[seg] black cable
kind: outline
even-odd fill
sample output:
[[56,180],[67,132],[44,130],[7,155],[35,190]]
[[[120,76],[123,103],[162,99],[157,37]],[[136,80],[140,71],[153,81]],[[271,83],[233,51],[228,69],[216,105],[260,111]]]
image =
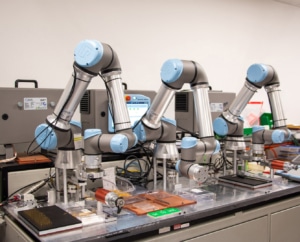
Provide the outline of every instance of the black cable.
[[[49,127],[51,126],[47,125],[36,137],[32,140],[27,149],[27,155],[34,155],[33,152],[37,150],[39,147],[40,149],[40,144],[38,144],[35,148],[30,151],[30,149],[33,144],[39,136],[43,134],[45,130],[46,131],[48,128]],[[53,129],[52,131],[48,133],[41,143],[41,144],[45,142],[49,136],[53,133]],[[53,124],[55,120],[51,123],[52,124]]]
[[182,127],[177,124],[176,127],[182,130],[181,133],[187,133],[191,135],[191,136],[197,138],[201,138],[198,136],[200,135],[194,132],[192,132]]
[[224,168],[225,165],[226,169],[232,169],[233,165],[232,161],[229,161],[227,158],[226,160],[225,153],[222,151],[220,151],[220,157],[215,159],[215,161],[213,165],[212,165],[214,172],[218,172],[220,169]]
[[[138,185],[146,185],[147,182],[148,184],[148,176],[150,172],[151,168],[151,165],[147,159],[139,158],[134,155],[129,155],[125,160],[122,168],[120,167],[116,167],[117,175],[125,178],[130,180],[133,184]],[[137,168],[137,171],[130,171],[130,168]]]
[[152,152],[152,159],[150,159],[150,157],[147,151],[146,152],[147,147],[146,149],[142,144],[141,148],[143,149],[144,153],[145,154],[146,154],[147,159],[150,165],[147,175],[147,178],[150,172],[153,167],[153,153],[148,147],[148,150]]

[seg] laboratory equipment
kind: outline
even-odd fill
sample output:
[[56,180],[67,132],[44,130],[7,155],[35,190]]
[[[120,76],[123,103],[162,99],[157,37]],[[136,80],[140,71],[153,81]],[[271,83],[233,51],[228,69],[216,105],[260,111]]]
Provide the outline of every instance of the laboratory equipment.
[[[120,196],[118,196],[115,192],[102,188],[98,188],[95,193],[95,196],[96,200],[102,204],[106,204],[107,205],[111,208],[117,208],[117,213],[120,213],[121,211],[121,210],[125,204],[124,198]],[[98,202],[97,206],[99,207],[100,205],[99,211],[101,214],[102,208],[101,210],[101,206]]]
[[[27,164],[20,165],[17,163],[8,163],[0,164],[0,180],[1,178],[0,187],[0,202],[7,200],[10,194],[11,195],[26,185],[35,183],[41,180],[47,179],[49,176],[49,171],[52,166],[53,168],[53,164],[51,161],[50,163],[46,162],[45,163]],[[35,195],[40,196],[46,192],[44,188],[38,191]]]
[[[272,66],[261,64],[253,64],[248,68],[246,80],[242,88],[233,102],[226,111],[222,113],[222,115],[214,120],[213,123],[214,132],[220,136],[225,137],[226,149],[231,150],[245,150],[245,142],[243,132],[243,118],[241,117],[241,113],[257,90],[264,86],[268,96],[273,117],[273,127],[274,131],[271,131],[272,134],[264,135],[265,141],[273,142],[275,143],[282,142],[281,138],[283,134],[284,140],[289,140],[291,133],[286,127],[286,119],[283,110],[280,95],[279,85],[280,85],[277,74]],[[262,155],[260,151],[263,144],[254,143],[253,151],[256,156]]]
[[[198,127],[195,107],[193,99],[193,94],[191,90],[182,90],[184,91],[179,91],[175,93],[175,118],[177,126],[177,130],[187,133],[198,133]],[[214,90],[208,90],[209,102],[212,120],[213,120],[220,116],[231,104],[235,98],[236,94],[232,92],[226,92]]]
[[[236,180],[244,181],[243,176],[240,180],[240,176],[235,176],[238,172],[237,167],[238,154],[242,162],[246,160],[260,163],[263,165],[267,165],[272,168],[272,166],[270,162],[266,160],[264,149],[264,144],[277,143],[282,143],[290,139],[291,135],[290,131],[286,126],[286,118],[285,118],[281,101],[279,88],[280,84],[277,74],[272,66],[263,64],[253,64],[248,68],[246,80],[244,85],[231,105],[221,116],[215,119],[213,123],[214,131],[219,136],[224,138],[224,151],[233,151],[233,172],[234,174],[229,180],[227,176],[219,179],[224,179],[229,183],[232,178],[236,183]],[[244,136],[244,121],[240,114],[244,109],[249,101],[257,90],[264,86],[268,96],[271,110],[274,118],[272,130],[265,130],[265,127],[261,126],[254,126],[252,130],[252,142],[250,146],[250,152],[246,152],[246,142]]]
[[[80,187],[76,197],[83,198],[85,187],[85,183],[87,179],[96,179],[101,178],[104,174],[101,165],[101,156],[102,152],[110,152],[121,153],[132,147],[136,144],[137,140],[135,135],[132,131],[131,124],[124,98],[124,94],[122,86],[121,69],[117,54],[109,45],[93,40],[84,40],[77,45],[74,52],[74,56],[73,73],[52,114],[47,116],[45,124],[37,128],[35,135],[40,146],[45,149],[53,148],[57,148],[57,154],[55,164],[57,177],[56,182],[57,189],[61,191],[61,186],[59,177],[60,171],[62,171],[63,183],[63,192],[64,204],[68,205],[68,190],[73,192],[74,189],[68,188],[68,182],[75,183],[75,188]],[[85,130],[84,137],[84,160],[82,165],[82,147],[76,143],[81,139],[81,125],[77,123],[72,123],[71,120],[75,111],[91,80],[98,75],[103,79],[109,94],[109,106],[113,113],[115,134],[104,134],[100,129],[93,129]],[[75,170],[76,179],[67,180],[68,172]],[[58,193],[58,199],[61,194]],[[77,184],[74,180],[78,180]]]
[[[0,88],[0,100],[1,104],[0,109],[0,113],[1,117],[0,122],[0,145],[4,145],[6,159],[10,159],[11,161],[16,157],[16,153],[26,152],[29,143],[34,140],[34,131],[37,125],[44,121],[45,117],[53,112],[53,111],[56,106],[63,89],[38,88],[38,82],[34,80],[16,80],[15,84],[15,88],[4,87]],[[35,83],[35,88],[27,87],[25,88],[19,87],[19,83],[24,82]]]
[[[14,208],[14,203],[10,203],[5,207],[6,221],[14,220],[10,227],[18,228],[20,235],[23,229],[35,239],[43,241],[77,241],[96,240],[102,241],[115,240],[137,240],[142,238],[147,241],[147,236],[156,236],[148,239],[151,240],[159,238],[176,239],[206,238],[209,231],[209,237],[213,240],[217,238],[228,238],[231,234],[235,241],[241,240],[238,231],[244,230],[253,241],[249,228],[261,228],[257,237],[264,238],[273,238],[282,234],[282,229],[279,234],[274,226],[281,219],[287,217],[283,222],[290,221],[290,212],[296,214],[300,188],[298,184],[288,183],[283,186],[281,184],[270,188],[263,188],[259,191],[247,190],[239,187],[227,186],[223,184],[205,185],[195,193],[210,192],[216,193],[218,199],[209,199],[209,201],[196,200],[195,197],[176,200],[177,204],[172,204],[170,200],[175,195],[162,192],[148,192],[143,194],[141,202],[136,207],[142,208],[146,212],[152,209],[152,204],[172,206],[170,215],[168,210],[163,210],[148,216],[137,216],[130,211],[126,211],[118,217],[118,221],[99,224],[94,222],[86,226],[77,221],[76,230],[71,231],[65,231],[66,227],[62,226],[53,234],[49,234],[49,229],[42,237],[40,232],[36,232],[18,216]],[[98,129],[90,129],[85,132],[85,145],[84,149],[85,159],[80,165],[74,162],[66,171],[73,170],[73,165],[76,169],[76,178],[80,178],[78,184],[84,183],[86,179],[97,179],[104,175],[101,168],[101,152],[114,149],[121,151],[127,146],[125,141],[119,146],[112,148],[107,145],[107,140],[111,141],[115,135],[122,134],[117,128],[115,134],[107,134]],[[194,157],[206,153],[204,148],[208,147],[208,153],[218,149],[217,142],[207,142],[212,140],[210,126],[200,126],[199,131],[199,140],[189,136],[184,139],[181,147],[183,160],[176,163],[177,169],[189,178],[198,176],[195,168]],[[200,83],[192,81],[191,87],[195,93],[196,105],[201,125],[211,122],[205,118],[211,115],[207,103],[207,83],[206,78],[199,78]],[[99,188],[95,196],[96,200],[113,208],[123,207],[123,200],[115,194],[105,189]],[[177,80],[181,78],[194,76],[197,69],[197,74],[204,74],[198,64],[182,61],[184,67]],[[52,126],[44,135],[44,139],[51,135],[51,139],[56,139],[56,146],[61,145],[56,127]],[[69,121],[71,133],[75,134],[81,130],[80,126],[76,123]],[[199,170],[201,180],[205,180],[205,170]],[[144,125],[142,130],[151,134],[150,128]],[[154,138],[157,142],[165,142],[167,139]],[[164,118],[160,117],[158,122],[168,122]],[[60,170],[64,170],[63,164],[57,164]],[[76,184],[76,181],[69,179],[68,183]],[[263,133],[263,129],[256,129],[259,134]],[[255,142],[261,142],[258,134]],[[172,127],[167,132],[173,129],[173,122],[169,122]],[[74,186],[69,186],[67,190],[72,190]],[[152,201],[144,204],[144,199]],[[184,205],[181,201],[190,200]],[[172,136],[168,134],[168,138],[174,138]],[[188,180],[184,176],[179,178]],[[177,205],[181,209],[174,209]],[[76,149],[74,140],[74,148],[69,150]],[[293,216],[293,221],[298,219]],[[22,224],[19,229],[17,224]],[[52,144],[48,139],[48,145]],[[243,213],[246,209],[249,213]],[[241,236],[245,239],[245,233]],[[195,69],[189,68],[194,65]],[[60,162],[65,159],[59,158]],[[189,169],[195,173],[190,173]],[[186,73],[187,68],[190,72]],[[163,134],[163,138],[167,137]]]
[[[139,121],[147,111],[150,106],[151,101],[149,97],[139,94],[126,94],[125,97],[126,104],[132,128],[134,127],[135,123],[139,122]],[[115,131],[113,117],[110,110],[108,110],[108,132],[110,133],[114,133]]]
[[[94,128],[101,129],[103,133],[115,132],[112,130],[113,122],[112,117],[109,112],[107,91],[104,89],[90,89],[86,90],[80,102],[80,117],[83,130],[90,129]],[[138,90],[129,90],[125,89],[124,92],[125,96],[124,96],[129,115],[130,120],[131,124],[137,119],[136,113],[129,109],[130,106],[134,105],[134,108],[138,108],[142,107],[142,112],[137,116],[140,116],[145,110],[146,106],[150,106],[150,104],[153,100],[156,94],[156,91]],[[138,99],[130,98],[135,96],[139,97],[143,96],[147,98]]]
[[[164,190],[166,190],[167,178],[167,162],[169,167],[175,167],[177,171],[182,175],[198,181],[203,182],[208,178],[208,168],[199,165],[195,163],[196,159],[196,153],[202,155],[208,155],[218,151],[220,146],[217,140],[215,140],[212,125],[208,95],[209,86],[205,72],[199,64],[193,61],[174,59],[170,59],[165,62],[161,68],[161,74],[162,84],[155,98],[146,114],[141,120],[134,130],[141,141],[156,140],[156,145],[154,155],[154,188],[156,188],[156,172],[157,160],[162,161],[164,173]],[[176,145],[176,121],[164,118],[163,116],[177,90],[180,90],[185,83],[189,84],[193,92],[197,118],[198,122],[199,140],[192,137],[186,137],[182,139],[181,152],[181,160],[179,157]],[[172,177],[175,174],[169,173]]]
[[[285,185],[278,185],[257,190],[244,189],[239,186],[229,186],[222,184],[204,186],[202,189],[216,193],[217,199],[213,202],[201,202],[179,207],[179,212],[172,214],[166,214],[166,210],[158,211],[158,215],[162,211],[164,216],[154,217],[149,214],[140,216],[128,211],[124,206],[121,213],[116,222],[98,223],[83,225],[82,229],[67,231],[61,231],[58,233],[39,236],[35,233],[25,224],[20,225],[20,219],[15,212],[12,203],[5,207],[6,234],[3,235],[5,241],[16,241],[17,239],[9,240],[10,236],[17,234],[20,240],[22,233],[29,234],[34,240],[43,241],[86,241],[90,240],[105,241],[136,241],[142,239],[146,241],[161,240],[175,240],[173,241],[194,239],[205,240],[209,234],[209,239],[220,241],[229,238],[233,241],[243,241],[246,233],[248,241],[252,241],[254,235],[258,241],[262,238],[266,238],[271,241],[275,238],[293,238],[292,241],[297,241],[299,237],[299,233],[297,229],[299,216],[299,195],[300,187],[299,183],[294,182],[290,182]],[[286,228],[292,226],[294,233],[291,233],[285,229],[278,231],[278,222],[281,228]],[[150,210],[150,206],[141,206],[141,208]],[[21,241],[30,241],[28,238]],[[252,231],[256,231],[255,236]],[[258,230],[259,235],[256,236]]]

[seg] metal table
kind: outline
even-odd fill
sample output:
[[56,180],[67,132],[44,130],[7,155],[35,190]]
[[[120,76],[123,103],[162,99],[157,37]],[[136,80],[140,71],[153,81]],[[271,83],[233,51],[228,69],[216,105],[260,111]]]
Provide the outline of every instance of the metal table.
[[242,188],[243,187],[221,184],[206,185],[200,188],[216,194],[215,200],[203,201],[196,203],[198,204],[179,207],[183,213],[164,218],[154,218],[147,215],[138,216],[124,209],[119,215],[116,221],[85,226],[79,229],[39,237],[25,224],[19,219],[12,206],[9,205],[4,208],[9,217],[15,221],[24,230],[31,234],[37,240],[46,242],[51,241],[113,241],[127,238],[126,241],[132,241],[136,239],[159,234],[165,232],[163,228],[171,228],[175,225],[188,223],[188,226],[192,226],[207,220],[220,217],[230,213],[236,212],[241,210],[266,204],[300,194],[300,183],[290,182],[275,184],[269,187],[254,190]]

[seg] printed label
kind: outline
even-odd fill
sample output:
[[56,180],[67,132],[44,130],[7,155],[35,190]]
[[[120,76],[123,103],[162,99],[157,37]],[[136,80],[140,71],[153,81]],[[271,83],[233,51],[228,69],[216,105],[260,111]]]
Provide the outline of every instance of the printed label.
[[24,110],[47,110],[47,99],[48,98],[44,97],[36,98],[38,97],[32,98],[26,97],[28,98],[24,98]]
[[223,104],[224,103],[210,103],[211,112],[223,112],[224,107]]

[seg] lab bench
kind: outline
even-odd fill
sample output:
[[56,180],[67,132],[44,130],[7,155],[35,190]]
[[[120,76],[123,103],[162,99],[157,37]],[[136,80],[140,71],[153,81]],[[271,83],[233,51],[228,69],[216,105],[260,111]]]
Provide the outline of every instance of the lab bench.
[[300,214],[300,183],[290,182],[274,184],[271,186],[254,190],[226,184],[214,184],[201,186],[201,189],[215,194],[215,199],[201,200],[195,204],[180,207],[180,214],[157,218],[146,215],[139,216],[125,209],[119,214],[116,221],[109,222],[84,226],[78,229],[38,237],[24,222],[20,220],[12,206],[8,205],[4,207],[6,224],[5,241],[65,241],[179,241],[199,241],[204,242],[209,241],[254,242],[280,242],[284,241],[293,242],[299,241],[300,235],[300,231],[298,227]]

